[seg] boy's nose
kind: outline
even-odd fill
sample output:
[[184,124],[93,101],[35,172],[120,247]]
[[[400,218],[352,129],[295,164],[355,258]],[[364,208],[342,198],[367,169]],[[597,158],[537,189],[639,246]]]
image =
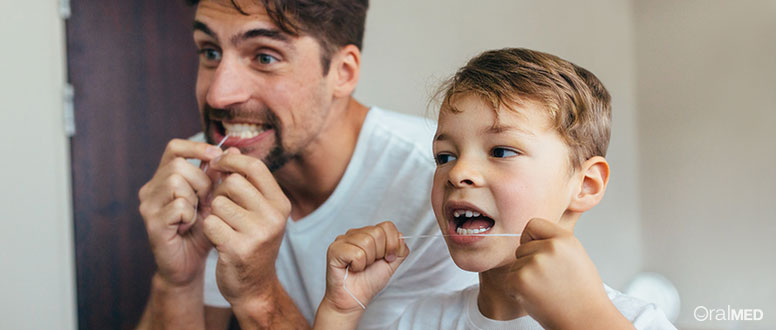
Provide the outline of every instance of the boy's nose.
[[483,177],[472,162],[464,161],[463,159],[459,159],[450,171],[448,175],[448,181],[452,186],[460,188],[469,187],[477,187],[482,185],[484,181]]
[[229,59],[224,57],[215,72],[207,93],[207,101],[210,106],[217,109],[226,109],[230,107],[247,101],[250,97],[249,82],[246,76],[247,68],[243,68],[237,59]]

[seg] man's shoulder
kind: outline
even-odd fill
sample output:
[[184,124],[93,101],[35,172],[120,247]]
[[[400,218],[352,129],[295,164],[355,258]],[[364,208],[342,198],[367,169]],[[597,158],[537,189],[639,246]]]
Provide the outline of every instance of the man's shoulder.
[[424,152],[430,152],[436,127],[436,123],[426,118],[384,109],[377,107],[371,107],[369,116],[370,126],[373,130],[372,134],[380,138],[393,140],[408,147],[412,147]]

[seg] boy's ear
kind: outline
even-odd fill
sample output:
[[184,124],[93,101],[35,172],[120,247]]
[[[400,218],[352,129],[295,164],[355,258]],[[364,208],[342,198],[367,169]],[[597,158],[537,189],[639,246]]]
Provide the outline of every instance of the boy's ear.
[[333,56],[329,74],[333,74],[334,84],[334,96],[340,98],[350,96],[353,92],[359,79],[360,67],[360,50],[356,46],[351,44],[344,47]]
[[576,192],[573,196],[568,209],[571,211],[581,213],[589,210],[600,202],[604,195],[607,186],[610,173],[610,169],[608,163],[604,157],[596,156],[589,159],[583,163],[579,172],[582,177]]

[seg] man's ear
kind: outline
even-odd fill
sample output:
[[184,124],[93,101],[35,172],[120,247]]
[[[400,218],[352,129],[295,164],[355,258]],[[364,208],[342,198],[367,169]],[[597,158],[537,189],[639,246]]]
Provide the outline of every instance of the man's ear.
[[582,175],[581,180],[575,194],[573,195],[568,210],[581,213],[589,210],[600,202],[604,195],[609,180],[610,170],[608,163],[604,157],[596,156],[589,159],[582,164],[579,175]]
[[334,96],[340,98],[350,96],[353,92],[359,80],[361,51],[356,46],[351,44],[344,47],[335,54],[332,59],[332,66],[329,74],[333,74],[334,86]]

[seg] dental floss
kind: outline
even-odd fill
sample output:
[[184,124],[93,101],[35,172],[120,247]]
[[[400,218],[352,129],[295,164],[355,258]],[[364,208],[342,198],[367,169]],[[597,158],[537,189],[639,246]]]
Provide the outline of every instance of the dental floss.
[[[229,135],[227,135],[215,146],[220,149],[223,144],[229,137]],[[204,166],[203,171],[206,172],[207,172],[209,164],[209,162]]]
[[[450,236],[454,236],[452,235],[447,235],[437,234],[435,235],[418,235],[402,236],[399,238],[404,239],[427,238],[445,237]],[[454,235],[457,236],[485,236],[506,237],[518,237],[522,235],[520,234],[468,234],[464,235]]]
[[[198,198],[194,206],[194,213],[192,221],[196,220],[197,214],[198,204],[199,200]],[[223,144],[229,137],[229,135],[227,135],[215,146],[220,149]],[[207,172],[209,164],[209,161],[203,168],[203,172]]]
[[[348,295],[356,301],[363,310],[367,310],[365,306],[347,287],[346,283],[349,273],[349,266],[345,269],[345,274],[343,280],[343,288]],[[437,234],[431,235],[425,234],[427,235],[420,235],[400,236],[401,239],[431,238],[436,238],[441,237],[452,236],[454,235],[449,235]],[[506,237],[520,237],[522,234],[469,234],[467,235],[455,235],[458,236],[483,236]]]

